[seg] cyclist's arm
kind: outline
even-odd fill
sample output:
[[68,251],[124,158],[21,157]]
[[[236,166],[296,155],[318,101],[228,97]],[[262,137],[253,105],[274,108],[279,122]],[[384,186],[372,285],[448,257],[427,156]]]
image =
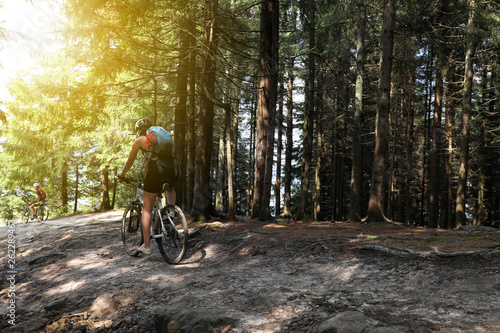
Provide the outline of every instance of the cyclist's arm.
[[146,138],[145,136],[141,136],[136,139],[133,144],[126,163],[123,169],[120,174],[120,176],[124,176],[130,169],[133,165],[137,156],[139,149],[146,149],[145,146]]

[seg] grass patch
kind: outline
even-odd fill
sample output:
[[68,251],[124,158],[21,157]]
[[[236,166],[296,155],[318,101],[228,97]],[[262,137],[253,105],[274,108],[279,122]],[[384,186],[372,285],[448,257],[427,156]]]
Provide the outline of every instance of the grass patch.
[[427,237],[429,238],[425,238],[425,242],[428,243],[441,243],[445,242],[445,240],[439,237]]
[[372,241],[375,240],[388,241],[390,238],[386,236],[381,237],[375,236],[371,237],[367,237],[366,240]]

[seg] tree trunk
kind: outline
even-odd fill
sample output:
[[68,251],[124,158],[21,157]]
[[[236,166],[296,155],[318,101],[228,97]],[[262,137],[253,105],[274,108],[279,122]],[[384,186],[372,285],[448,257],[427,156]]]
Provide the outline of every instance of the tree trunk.
[[255,177],[255,171],[254,173],[255,163],[255,148],[256,126],[256,110],[257,106],[255,101],[252,96],[251,114],[250,121],[250,133],[249,156],[249,163],[247,189],[247,216],[250,216],[252,208],[251,203],[252,198],[254,189],[252,187],[253,181]]
[[279,104],[277,125],[278,127],[277,152],[276,159],[276,173],[275,196],[275,215],[280,217],[281,213],[281,174],[282,164],[283,130],[283,123],[284,95],[284,84],[281,80],[279,91]]
[[291,183],[292,175],[291,177],[292,167],[293,131],[293,85],[294,77],[293,73],[294,65],[294,57],[289,57],[288,64],[287,93],[287,101],[286,105],[287,109],[286,141],[285,157],[284,180],[284,207],[282,217],[285,218],[292,218],[291,205]]
[[228,210],[229,216],[232,220],[236,219],[236,214],[237,210],[236,203],[236,182],[237,160],[238,125],[239,103],[239,96],[235,96],[232,109],[234,111],[226,110],[227,131],[226,132],[227,139],[226,144],[227,165],[228,199]]
[[323,163],[324,148],[323,143],[323,124],[322,120],[323,114],[323,105],[324,107],[323,99],[325,98],[324,87],[325,69],[323,65],[320,68],[318,84],[318,101],[316,119],[317,128],[316,131],[316,144],[315,148],[316,152],[316,157],[315,178],[313,196],[313,218],[316,222],[322,219],[321,202],[321,195]]
[[436,228],[440,225],[439,216],[439,204],[440,202],[439,198],[440,186],[440,156],[441,142],[440,137],[442,128],[441,127],[442,104],[443,92],[443,82],[442,67],[437,65],[435,84],[435,95],[432,134],[431,170],[430,175],[430,180],[429,213],[428,227],[432,228]]
[[177,195],[176,204],[181,205],[183,201],[186,175],[186,134],[188,83],[190,68],[190,59],[189,55],[191,44],[191,38],[189,32],[189,23],[187,19],[183,19],[182,26],[179,32],[180,44],[181,42],[179,53],[179,63],[177,71],[176,93],[175,116],[174,138],[175,146],[175,158],[177,159],[179,174],[178,181],[176,185],[176,189]]
[[411,72],[408,76],[408,85],[405,90],[408,92],[408,99],[405,104],[407,112],[407,117],[406,130],[407,134],[406,147],[406,173],[404,189],[406,199],[405,206],[405,224],[411,224],[413,200],[412,199],[412,194],[411,183],[413,179],[412,175],[413,165],[413,152],[414,130],[415,104],[415,95],[414,91],[415,83],[415,71],[411,69]]
[[306,26],[308,31],[309,37],[308,69],[307,70],[306,95],[303,130],[303,149],[302,166],[301,193],[300,204],[297,216],[297,219],[302,219],[306,217],[306,207],[308,206],[309,198],[310,168],[311,169],[312,158],[314,123],[315,91],[315,46],[315,0],[311,0],[309,3],[309,8],[306,19],[307,21]]
[[372,173],[372,182],[369,201],[367,221],[385,221],[387,220],[383,212],[383,207],[384,185],[386,161],[389,145],[389,124],[390,102],[391,77],[394,35],[395,0],[385,0],[384,5],[384,19],[382,37],[382,60],[380,70],[380,80],[378,92],[377,111],[378,111],[376,137],[376,142],[374,159]]
[[212,192],[210,186],[210,175],[212,155],[213,139],[214,104],[210,98],[213,94],[215,89],[215,61],[214,57],[216,46],[216,21],[218,4],[218,0],[206,0],[205,24],[206,24],[203,37],[204,43],[202,78],[201,82],[202,88],[198,131],[197,138],[196,161],[193,205],[191,214],[194,220],[198,220],[201,218],[209,219],[212,211]]
[[79,165],[77,161],[76,165],[75,176],[75,181],[74,200],[74,206],[73,213],[76,213],[78,208],[79,189]]
[[483,67],[481,98],[480,123],[479,146],[478,150],[479,154],[478,185],[477,186],[477,209],[476,224],[481,226],[485,224],[485,216],[486,212],[485,208],[486,200],[485,196],[486,188],[486,163],[487,159],[486,128],[486,123],[488,103],[487,85],[488,83],[488,66]]
[[[487,183],[488,185],[486,190],[487,194],[486,202],[487,208],[487,215],[486,220],[489,225],[494,225],[497,223],[499,214],[498,197],[499,192],[498,179],[498,169],[497,165],[498,161],[498,153],[493,153],[495,142],[495,135],[490,131],[488,131],[486,140],[487,150],[493,152],[488,154],[487,162]],[[500,99],[498,95],[498,77],[497,73],[498,67],[497,59],[494,59],[491,65],[491,73],[490,84],[487,122],[490,128],[499,128],[499,123],[496,111],[494,110],[500,110]]]
[[266,23],[267,28],[271,28],[271,53],[270,64],[271,68],[270,87],[268,106],[269,110],[269,122],[267,138],[268,141],[267,146],[265,176],[262,200],[260,209],[259,220],[263,221],[271,218],[270,209],[270,205],[272,182],[274,159],[275,127],[276,119],[276,108],[278,97],[278,82],[279,60],[278,56],[279,48],[279,0],[270,0],[268,6],[270,22]]
[[274,119],[276,107],[277,89],[277,57],[278,43],[277,36],[279,8],[278,7],[278,0],[267,0],[262,2],[261,11],[261,20],[260,24],[261,30],[259,53],[259,63],[257,113],[256,155],[254,188],[252,208],[252,218],[266,219],[268,216],[270,192],[271,174],[268,169],[272,167],[274,136],[274,128],[270,131],[271,128],[274,124]]
[[355,108],[355,112],[353,122],[352,164],[351,179],[351,190],[349,208],[349,215],[348,220],[352,222],[357,222],[361,221],[360,212],[361,195],[362,173],[362,158],[361,133],[362,123],[363,101],[364,59],[365,45],[364,41],[365,37],[365,0],[359,0],[357,28],[357,41],[356,64]]
[[456,77],[455,66],[453,62],[447,64],[445,77],[446,79],[446,102],[445,107],[446,115],[445,119],[446,146],[447,146],[444,167],[444,174],[443,181],[446,183],[442,185],[444,190],[443,196],[442,215],[441,219],[442,223],[441,228],[452,228],[454,224],[453,203],[453,142],[454,138],[453,129],[455,122],[455,100],[454,96],[457,92],[457,88],[454,82],[456,82]]
[[[196,74],[195,70],[190,70],[188,77],[189,83],[189,99],[188,112],[189,116],[188,125],[188,157],[187,176],[188,180],[187,189],[187,209],[191,210],[193,206],[194,189],[196,150],[196,110]],[[190,46],[194,46],[193,35],[194,37],[195,28],[194,24],[190,24],[189,28],[190,32]],[[196,60],[196,52],[191,52],[190,57],[190,68],[195,68]]]
[[464,86],[463,89],[463,104],[462,125],[460,143],[460,158],[459,175],[456,202],[456,226],[457,228],[466,224],[467,222],[466,209],[467,176],[468,170],[469,148],[469,138],[471,122],[473,71],[473,62],[475,51],[476,43],[473,38],[472,31],[474,28],[474,22],[475,0],[470,0],[470,6],[471,10],[468,23],[468,43],[465,60]]
[[107,211],[111,209],[110,201],[109,196],[109,169],[107,166],[101,169],[101,192],[100,211]]
[[61,176],[61,204],[63,214],[68,212],[68,163],[64,160]]
[[117,176],[118,170],[117,172],[117,167],[115,167],[114,172],[113,190],[112,200],[111,205],[111,209],[114,210],[115,208],[116,199],[117,181]]
[[225,189],[225,167],[224,163],[225,157],[225,138],[223,134],[226,131],[221,131],[219,138],[218,157],[218,161],[217,159],[218,165],[216,170],[217,186],[216,191],[215,208],[217,211],[222,213],[224,210],[223,200]]

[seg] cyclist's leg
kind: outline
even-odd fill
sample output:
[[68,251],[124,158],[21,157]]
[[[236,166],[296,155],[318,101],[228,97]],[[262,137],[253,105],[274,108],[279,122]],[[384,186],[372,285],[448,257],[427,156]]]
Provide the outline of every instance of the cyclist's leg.
[[167,204],[174,205],[176,204],[176,192],[174,187],[172,187],[166,189],[166,194]]
[[152,217],[152,212],[157,195],[156,193],[152,193],[145,191],[143,193],[144,204],[144,208],[142,216],[142,226],[144,238],[144,248],[150,248],[150,232]]
[[176,163],[177,162],[173,161],[173,168],[166,168],[164,172],[165,172],[163,176],[164,177],[163,192],[164,190],[166,196],[167,204],[171,205],[175,205],[176,203],[176,195],[175,186],[178,180],[178,177],[176,169]]

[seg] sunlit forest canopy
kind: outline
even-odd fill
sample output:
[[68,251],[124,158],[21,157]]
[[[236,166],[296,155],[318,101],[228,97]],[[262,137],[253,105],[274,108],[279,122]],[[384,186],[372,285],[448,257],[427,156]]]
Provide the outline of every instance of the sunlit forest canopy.
[[[0,114],[0,219],[14,220],[34,196],[33,183],[38,182],[47,193],[52,211],[57,215],[84,211],[118,209],[132,197],[132,188],[116,182],[115,176],[123,167],[135,136],[134,123],[143,116],[172,133],[181,181],[176,186],[178,204],[196,220],[228,214],[231,218],[244,215],[263,220],[280,216],[287,219],[394,221],[431,227],[452,228],[467,224],[500,226],[500,173],[497,166],[500,156],[500,91],[499,82],[500,4],[496,1],[460,0],[421,1],[373,0],[334,1],[318,0],[237,0],[160,1],[156,0],[38,0],[18,2],[29,8],[13,28],[5,16],[13,16],[12,3],[4,1],[0,9],[4,21],[0,27],[1,63],[10,73],[4,78]],[[132,174],[139,178],[140,158]]]

